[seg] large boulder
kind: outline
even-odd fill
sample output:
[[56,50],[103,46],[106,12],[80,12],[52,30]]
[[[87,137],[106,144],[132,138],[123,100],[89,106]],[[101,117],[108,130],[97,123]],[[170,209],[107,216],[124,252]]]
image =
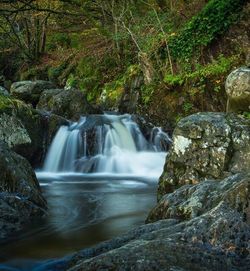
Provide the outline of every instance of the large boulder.
[[158,192],[158,200],[165,194],[172,192],[177,188],[186,184],[195,184],[207,179],[221,179],[233,173],[246,172],[250,170],[249,166],[250,162],[250,121],[232,114],[220,113],[198,113],[185,118],[178,123],[173,135],[173,145],[167,158],[163,173],[160,178]]
[[2,96],[0,96],[0,139],[8,144],[8,146],[29,160],[34,167],[39,166],[43,159],[46,151],[54,135],[61,125],[67,124],[67,121],[63,118],[55,115],[51,115],[40,112],[25,104],[21,101]]
[[174,219],[189,220],[199,216],[211,210],[223,202],[227,206],[236,210],[242,214],[242,221],[248,222],[250,225],[250,214],[249,206],[250,200],[249,196],[250,190],[250,174],[239,173],[228,177],[220,181],[211,179],[194,185],[187,184],[183,186],[171,193],[164,195],[157,205],[150,213],[147,219],[147,222],[153,222],[162,219]]
[[88,102],[83,92],[79,90],[75,89],[69,89],[67,90],[63,89],[61,90],[55,89],[43,92],[37,107],[38,109],[48,111],[52,113],[56,114],[75,121],[79,119],[83,115],[93,114],[98,113],[102,113],[92,107]]
[[27,160],[9,149],[6,143],[0,142],[0,240],[7,237],[11,234],[20,230],[25,224],[29,223],[32,218],[44,216],[46,213],[46,202],[41,193],[40,187],[33,170],[31,166]]
[[228,97],[227,110],[229,112],[237,112],[250,111],[250,68],[240,68],[235,70],[227,77],[225,88],[226,86],[226,92]]
[[38,80],[36,81],[23,81],[12,83],[10,91],[12,96],[16,98],[24,101],[31,104],[35,107],[39,100],[42,92],[46,90],[47,89],[51,89],[55,88],[54,82]]

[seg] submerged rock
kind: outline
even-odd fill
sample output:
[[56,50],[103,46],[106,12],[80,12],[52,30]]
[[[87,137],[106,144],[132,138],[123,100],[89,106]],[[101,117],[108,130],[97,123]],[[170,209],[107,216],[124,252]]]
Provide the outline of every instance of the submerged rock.
[[46,90],[47,89],[51,89],[55,88],[54,82],[38,80],[36,81],[22,81],[13,83],[10,90],[12,96],[16,98],[32,104],[35,107],[39,100],[42,92]]
[[6,143],[0,142],[0,240],[7,237],[18,231],[34,217],[40,217],[46,214],[46,200],[43,198],[38,181],[32,168],[27,160],[9,149]]
[[173,138],[173,145],[167,158],[163,173],[160,178],[158,192],[159,200],[164,194],[172,192],[177,188],[187,184],[195,184],[207,179],[222,179],[234,173],[245,172],[249,171],[250,157],[250,121],[232,114],[218,113],[198,113],[185,118],[180,121],[174,131]]
[[68,119],[76,121],[83,115],[99,113],[97,109],[95,109],[88,103],[84,94],[82,91],[75,89],[64,90],[54,89],[46,91],[42,94],[39,102],[37,108],[43,110],[62,116]]
[[227,111],[232,112],[237,112],[250,111],[250,68],[241,68],[234,70],[228,77],[226,81],[226,92],[228,97],[227,110]]

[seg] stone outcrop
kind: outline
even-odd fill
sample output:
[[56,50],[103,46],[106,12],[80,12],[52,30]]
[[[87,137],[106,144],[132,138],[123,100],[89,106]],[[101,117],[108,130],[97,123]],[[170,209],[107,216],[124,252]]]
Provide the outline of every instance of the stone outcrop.
[[226,86],[226,92],[228,97],[227,110],[229,112],[239,112],[250,111],[250,68],[246,68],[242,67],[233,71],[227,78],[225,88]]
[[23,226],[31,221],[35,217],[40,217],[46,215],[46,202],[41,193],[40,187],[33,170],[28,161],[24,158],[9,149],[6,143],[0,142],[0,240],[7,237],[20,230]]
[[54,82],[38,80],[36,81],[22,81],[13,83],[11,86],[10,92],[12,96],[16,98],[31,104],[35,107],[39,100],[42,92],[46,90],[47,89],[51,89],[55,88]]
[[222,179],[232,174],[249,171],[250,157],[250,121],[232,114],[220,113],[198,113],[182,119],[178,124],[173,134],[173,145],[166,162],[163,174],[160,178],[158,192],[158,200],[165,194],[172,192],[179,187],[186,184],[196,184],[206,179]]
[[[247,250],[249,235],[249,226],[244,222],[239,214],[236,210],[229,208],[226,204],[222,203],[201,216],[188,221],[181,222],[174,219],[162,220],[158,222],[144,226],[127,235],[92,249],[84,250],[69,261],[68,266],[65,270],[75,271],[114,270],[144,270],[188,271],[235,270],[247,270],[250,261]],[[234,245],[240,243],[240,246]],[[231,235],[231,239],[227,238]]]
[[239,173],[231,176],[219,181],[211,179],[194,185],[185,185],[171,193],[164,195],[158,204],[150,213],[146,222],[153,222],[162,219],[175,218],[173,219],[189,220],[204,214],[204,213],[208,212],[219,205],[223,204],[238,211],[242,216],[242,222],[244,221],[250,223],[250,210],[249,206],[250,200],[249,196],[250,190],[250,174]]
[[62,90],[54,89],[46,91],[42,94],[39,102],[37,108],[41,110],[49,111],[50,112],[64,117],[68,119],[76,121],[83,115],[93,114],[98,113],[102,113],[95,109],[88,103],[84,94],[82,91],[75,89]]
[[0,139],[8,144],[8,146],[29,160],[33,166],[39,166],[50,143],[58,128],[63,124],[67,124],[67,120],[59,116],[42,113],[25,104],[21,101],[2,96],[0,96]]

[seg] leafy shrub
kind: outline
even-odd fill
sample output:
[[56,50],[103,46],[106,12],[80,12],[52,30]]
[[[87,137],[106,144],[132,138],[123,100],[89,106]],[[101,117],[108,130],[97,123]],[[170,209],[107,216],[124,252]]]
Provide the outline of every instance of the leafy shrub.
[[179,33],[178,35],[170,36],[169,42],[169,46],[171,54],[174,58],[178,58],[187,59],[191,57],[195,50],[201,46],[206,46],[219,35],[226,31],[229,27],[231,25],[237,21],[240,15],[240,12],[243,6],[247,1],[245,0],[210,0],[208,3],[199,14],[193,17]]
[[220,55],[217,59],[207,65],[203,66],[201,65],[197,66],[197,69],[193,72],[189,72],[176,75],[166,74],[164,78],[164,82],[170,85],[181,85],[185,82],[189,80],[196,81],[203,83],[204,79],[213,78],[218,77],[216,76],[222,75],[229,72],[231,68],[237,57],[238,56],[229,57],[227,58],[222,55]]
[[69,35],[70,34],[64,33],[54,33],[54,34],[48,37],[47,48],[49,50],[53,50],[57,49],[58,46],[68,48],[71,46],[71,39]]

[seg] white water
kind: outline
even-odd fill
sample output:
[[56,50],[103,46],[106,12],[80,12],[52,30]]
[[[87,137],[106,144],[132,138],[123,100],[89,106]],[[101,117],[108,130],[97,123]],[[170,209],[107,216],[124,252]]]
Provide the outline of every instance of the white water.
[[59,173],[91,174],[97,176],[105,176],[114,175],[128,177],[139,176],[149,178],[158,178],[162,171],[165,160],[167,147],[170,142],[168,135],[161,130],[161,128],[156,127],[152,129],[150,139],[146,140],[139,127],[132,119],[130,115],[104,115],[102,116],[94,116],[82,118],[79,123],[73,123],[70,127],[62,126],[57,133],[50,147],[46,157],[43,172],[40,176],[50,173],[58,174]]

